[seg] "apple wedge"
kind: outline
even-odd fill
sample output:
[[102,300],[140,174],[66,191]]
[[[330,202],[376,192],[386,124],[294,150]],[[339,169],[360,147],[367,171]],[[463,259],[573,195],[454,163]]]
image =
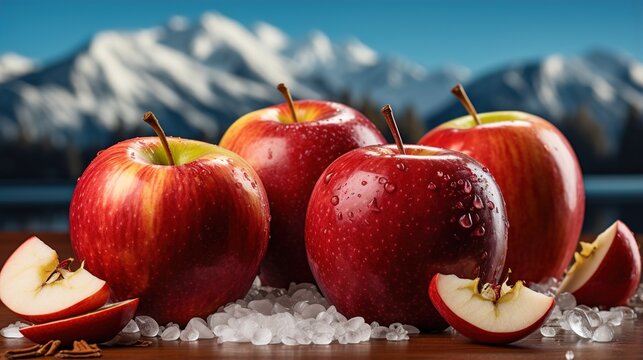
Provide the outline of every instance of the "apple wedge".
[[109,288],[106,282],[94,276],[83,268],[82,263],[79,269],[72,271],[68,268],[73,259],[59,261],[57,253],[35,236],[26,240],[8,259],[0,272],[0,300],[12,311],[26,320],[35,323],[48,322],[81,314],[97,309],[106,303],[109,297]]
[[641,260],[638,245],[632,232],[624,223],[618,220],[602,233],[591,243],[580,242],[581,251],[575,253],[575,262],[568,270],[558,290],[559,293],[570,292],[575,296],[578,303],[590,306],[603,306],[608,307],[626,304],[628,300],[634,293],[640,281],[641,271]]
[[436,274],[431,281],[429,289],[429,297],[442,317],[455,329],[463,335],[475,341],[483,343],[498,344],[510,343],[524,338],[542,325],[555,304],[554,298],[535,292],[523,285],[522,281],[518,281],[513,287],[506,284],[506,280],[502,285],[485,284],[479,291],[479,279],[462,279],[454,275]]
[[128,300],[108,305],[94,311],[73,317],[46,323],[34,325],[20,329],[20,332],[28,339],[36,343],[43,344],[50,340],[60,340],[62,346],[71,345],[74,340],[85,340],[90,343],[102,343],[110,340],[116,336],[127,324],[134,316],[139,302],[138,298]]

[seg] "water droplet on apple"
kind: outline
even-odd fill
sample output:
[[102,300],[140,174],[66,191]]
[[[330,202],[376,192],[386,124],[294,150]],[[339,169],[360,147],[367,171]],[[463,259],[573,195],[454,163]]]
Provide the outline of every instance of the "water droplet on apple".
[[102,155],[100,154],[103,153],[103,150],[101,150],[97,152],[97,156],[98,156]]
[[325,176],[324,181],[326,184],[330,182],[331,179],[334,175],[334,173],[330,172],[332,173],[329,173]]
[[337,196],[333,196],[331,199],[331,204],[335,206],[339,203],[339,197]]
[[488,252],[486,251],[484,251],[481,256],[481,260],[485,260],[488,256]]
[[445,181],[449,181],[450,180],[450,176],[447,174],[445,174],[443,178]]
[[479,237],[484,235],[486,231],[485,227],[482,225],[480,225],[473,230],[471,234],[473,236]]
[[351,211],[349,211],[348,214],[349,219],[352,219],[354,217],[354,213]]
[[430,182],[427,187],[429,190],[434,191],[438,188],[437,187],[435,183],[431,182]]
[[268,149],[268,153],[267,157],[270,161],[273,157],[273,154],[272,149]]
[[363,186],[367,185],[367,181],[363,180],[361,182],[362,187]]
[[463,209],[464,207],[463,203],[459,201],[455,204],[455,207],[458,209]]
[[469,180],[465,180],[464,183],[463,189],[465,193],[469,194],[472,190],[472,186]]
[[437,171],[437,176],[439,177],[443,177],[443,172],[441,171]]
[[381,177],[378,179],[378,183],[382,184],[386,184],[388,182],[387,178],[383,177]]
[[459,224],[464,228],[468,228],[467,229],[471,227],[473,223],[472,221],[471,214],[469,213],[465,213],[467,214],[462,215],[459,220]]
[[337,215],[337,219],[340,220],[344,219],[343,218],[343,215],[340,211]]
[[400,162],[396,164],[396,168],[401,171],[406,171],[407,169],[406,165],[405,164]]
[[457,180],[457,184],[461,186],[465,183],[464,182],[462,179],[458,179],[460,180]]
[[377,200],[378,199],[374,198],[368,204],[370,209],[375,212],[380,212],[381,210],[378,205]]
[[476,209],[480,209],[484,208],[484,205],[481,199],[478,195],[474,195],[473,201],[473,205]]
[[455,182],[451,182],[450,185],[453,189],[454,188],[456,187],[456,183]]
[[482,170],[485,172],[489,172],[489,169],[487,167],[483,167]]
[[396,186],[394,184],[390,183],[386,183],[386,186],[385,184],[384,188],[387,193],[392,193],[396,190]]
[[492,201],[488,201],[487,204],[488,209],[493,210],[495,206],[493,202]]

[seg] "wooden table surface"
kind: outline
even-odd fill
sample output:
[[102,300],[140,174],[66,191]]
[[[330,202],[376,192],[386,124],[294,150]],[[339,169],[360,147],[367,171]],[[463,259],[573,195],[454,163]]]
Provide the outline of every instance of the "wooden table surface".
[[[139,358],[147,359],[224,358],[348,358],[391,359],[406,358],[425,359],[429,358],[444,359],[565,359],[565,353],[569,350],[573,351],[576,359],[643,359],[643,317],[636,320],[625,320],[621,327],[616,328],[616,341],[609,343],[594,343],[568,334],[549,339],[542,338],[538,331],[521,341],[507,346],[490,346],[472,343],[462,336],[443,333],[412,336],[409,341],[395,342],[376,340],[355,345],[342,345],[338,344],[324,345],[294,346],[278,345],[254,346],[250,344],[232,343],[219,344],[214,340],[201,340],[196,342],[164,341],[153,339],[153,344],[147,348],[104,348],[103,358],[108,359]],[[0,259],[3,263],[13,251],[28,235],[24,233],[0,233]],[[72,255],[67,234],[36,234],[44,241],[58,252],[61,258]],[[6,350],[30,346],[31,342],[25,339],[7,339],[0,337],[0,353]],[[0,326],[4,326],[19,319],[0,304]],[[592,241],[591,237],[583,240]]]

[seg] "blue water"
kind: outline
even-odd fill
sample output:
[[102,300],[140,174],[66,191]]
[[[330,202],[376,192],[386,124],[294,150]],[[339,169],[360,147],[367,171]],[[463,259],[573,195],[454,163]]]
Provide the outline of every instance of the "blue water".
[[[73,183],[40,184],[36,183],[25,184],[0,182],[0,231],[68,231],[68,208],[74,187]],[[587,199],[587,205],[584,232],[599,232],[618,218],[626,222],[634,232],[643,233],[643,175],[615,176],[611,175],[591,176],[586,176],[584,180]]]

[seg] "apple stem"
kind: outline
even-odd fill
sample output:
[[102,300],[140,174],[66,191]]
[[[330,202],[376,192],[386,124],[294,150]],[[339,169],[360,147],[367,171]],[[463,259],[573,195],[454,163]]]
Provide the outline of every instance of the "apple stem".
[[174,166],[175,164],[174,159],[172,154],[165,134],[158,120],[153,113],[148,111],[144,115],[144,121],[151,126],[159,138],[169,160],[169,165]]
[[406,153],[404,147],[396,121],[393,112],[392,108],[389,103],[382,107],[381,111],[394,138],[396,144],[401,154],[405,155]]
[[293,100],[289,90],[284,83],[281,83],[277,85],[278,92],[279,90],[288,104],[290,109],[292,118],[294,123],[297,123],[298,121],[295,109]]
[[476,110],[469,98],[463,86],[459,83],[453,87],[451,91],[455,96],[458,99],[475,121],[477,125],[481,125],[481,122],[479,118]]

